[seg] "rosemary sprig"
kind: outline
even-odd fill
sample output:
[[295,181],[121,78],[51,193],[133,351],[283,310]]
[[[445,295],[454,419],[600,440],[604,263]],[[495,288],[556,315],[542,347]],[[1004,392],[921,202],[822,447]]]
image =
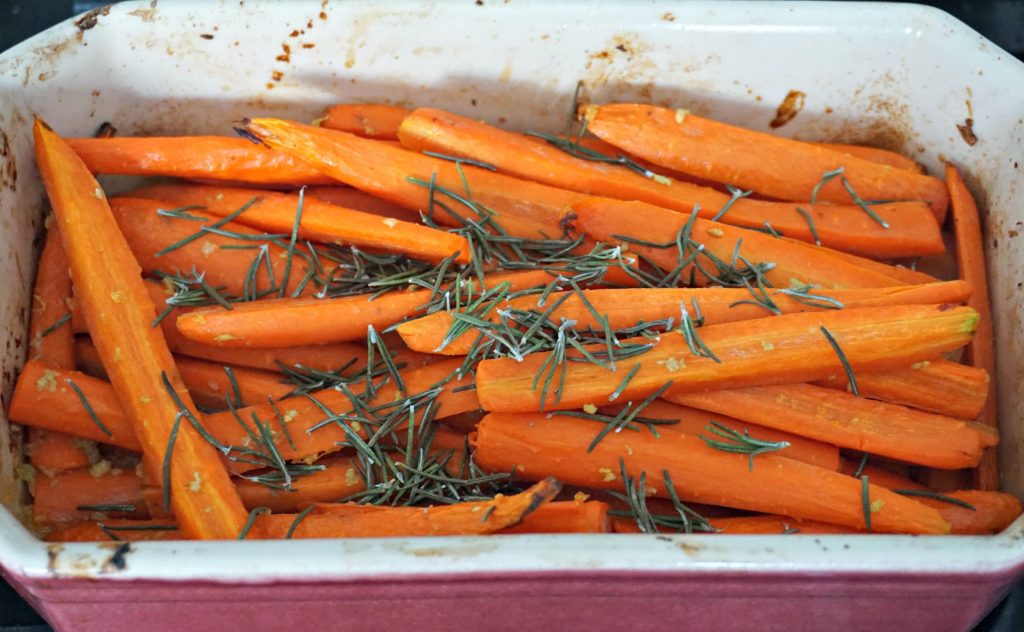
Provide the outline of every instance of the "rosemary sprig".
[[842,365],[848,381],[851,392],[859,398],[860,395],[855,376],[852,368],[845,354],[831,333],[822,325],[820,329],[839,359]]
[[701,434],[697,434],[708,446],[723,451],[748,455],[748,466],[751,472],[753,468],[754,457],[766,453],[783,450],[791,445],[789,441],[782,441],[774,442],[761,440],[751,437],[747,430],[739,431],[717,421],[711,421],[705,427],[709,432],[726,440],[724,441],[706,437]]
[[816,246],[821,246],[822,243],[817,232],[815,223],[809,212],[801,207],[796,207],[796,211],[804,218],[808,225],[812,237]]
[[427,156],[428,156],[461,164],[464,164],[485,169],[496,172],[498,170],[495,165],[486,162],[447,154],[431,151],[424,150],[422,153]]
[[80,505],[76,507],[76,511],[95,512],[133,512],[136,510],[136,506],[132,504],[93,504],[91,505]]
[[300,523],[317,507],[311,504],[296,515],[296,516],[285,535],[285,539],[290,540],[293,536]]
[[242,529],[237,537],[238,540],[245,540],[255,523],[258,516],[262,514],[271,514],[271,509],[267,507],[256,507],[249,512],[248,517]]
[[180,427],[181,420],[184,415],[184,411],[180,411],[176,416],[169,435],[168,444],[164,454],[162,463],[163,495],[163,505],[164,511],[170,511],[171,489],[170,485],[171,479],[171,466],[173,450]]
[[94,410],[83,392],[70,378],[66,378],[65,381],[77,395],[85,410],[92,421],[103,433],[109,437],[113,437],[113,434],[99,418],[96,414]]
[[720,364],[721,361],[702,340],[697,332],[697,326],[703,323],[703,319],[696,298],[693,298],[692,303],[695,314],[695,319],[691,318],[684,302],[680,302],[681,320],[681,325],[679,330],[691,352],[698,357],[706,357],[711,359]]
[[860,477],[861,485],[862,509],[866,527],[866,530],[871,531],[872,529],[872,522],[871,518],[872,510],[872,504],[870,498],[869,478],[866,474]]
[[944,502],[951,504],[973,511],[977,511],[975,506],[962,500],[929,490],[901,489],[893,489],[892,492],[906,496],[927,498]]
[[813,206],[816,202],[817,197],[823,187],[829,182],[837,177],[841,176],[846,168],[841,166],[832,171],[829,171],[823,174],[821,179],[812,189],[810,197],[810,202]]
[[750,196],[753,192],[752,190],[745,191],[731,185],[726,185],[727,190],[731,193],[731,198],[726,203],[711,219],[711,221],[719,221],[739,199]]
[[641,472],[638,478],[634,478],[628,474],[624,461],[620,458],[620,472],[624,485],[624,493],[610,492],[613,496],[625,502],[629,508],[628,510],[611,510],[608,514],[633,518],[642,533],[657,533],[663,528],[683,533],[704,532],[714,532],[718,531],[704,517],[684,504],[679,499],[672,481],[667,470],[663,470],[662,475],[674,509],[674,514],[666,515],[652,513],[647,505],[646,472]]
[[844,187],[851,197],[855,205],[859,207],[877,223],[881,226],[886,229],[890,228],[890,224],[879,216],[872,208],[871,210],[869,203],[862,199],[854,190],[852,186],[844,176],[841,180]]
[[40,338],[44,338],[58,329],[62,326],[70,321],[72,317],[71,313],[67,312],[61,316],[58,320],[42,331],[39,335]]
[[864,470],[868,463],[869,453],[864,452],[853,475],[854,478],[860,478]]

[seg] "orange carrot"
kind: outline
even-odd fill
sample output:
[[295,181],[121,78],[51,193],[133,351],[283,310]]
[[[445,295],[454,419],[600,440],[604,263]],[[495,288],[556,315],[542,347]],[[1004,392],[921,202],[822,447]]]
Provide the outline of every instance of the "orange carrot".
[[[406,292],[392,292],[373,299],[364,295],[327,299],[308,298],[265,300],[238,304],[229,311],[218,308],[201,309],[179,316],[176,326],[183,336],[199,343],[229,347],[277,348],[326,342],[350,341],[365,339],[370,325],[379,331],[423,310],[432,298],[431,290],[417,289]],[[543,270],[529,270],[488,275],[489,290],[508,281],[511,292],[546,285],[555,277]]]
[[[466,196],[466,184],[475,203],[497,213],[497,222],[512,236],[528,238],[558,238],[564,232],[561,223],[563,209],[586,196],[580,194],[509,177],[476,167],[464,166],[460,169],[452,162],[422,155],[342,132],[307,126],[276,119],[253,119],[246,124],[247,130],[271,146],[303,160],[336,180],[416,211],[433,212],[435,220],[446,225],[461,226],[460,222],[437,204],[431,205],[430,181],[434,178],[436,186],[460,196]],[[441,191],[435,191],[434,199],[448,205],[460,215],[473,220],[480,220],[474,212],[457,203]],[[418,179],[422,184],[413,183],[409,178]]]
[[[594,316],[595,312],[604,317],[612,330],[627,328],[642,323],[680,317],[680,303],[691,309],[696,305],[706,326],[766,317],[772,314],[763,305],[752,304],[753,295],[747,289],[712,287],[708,288],[610,289],[582,290],[583,297],[574,292],[551,292],[541,306],[537,296],[520,297],[503,302],[488,313],[473,315],[491,321],[498,320],[497,310],[531,310],[542,313],[551,308],[555,308],[548,319],[557,324],[561,319],[574,320],[576,329],[599,328],[603,326]],[[924,285],[868,289],[836,290],[811,290],[812,294],[836,301],[845,308],[855,308],[893,305],[963,303],[970,295],[970,285],[954,281]],[[471,330],[450,341],[446,339],[456,318],[452,312],[441,311],[400,324],[396,330],[410,348],[420,352],[462,355],[467,354],[479,332]],[[799,300],[782,290],[766,290],[780,314],[836,308],[837,304],[832,302]]]
[[896,152],[868,146],[860,145],[825,143],[813,143],[819,147],[883,165],[887,165],[894,168],[912,171],[919,174],[924,173],[920,165],[914,160]]
[[319,121],[319,125],[325,128],[342,131],[363,137],[381,140],[397,140],[399,126],[410,111],[402,107],[383,104],[373,103],[369,104],[340,104],[329,107],[325,110],[324,115]]
[[48,542],[109,542],[116,537],[126,542],[145,541],[179,540],[183,538],[176,526],[163,521],[149,520],[106,519],[100,522],[80,522],[48,532],[44,539]]
[[[752,190],[774,198],[802,202],[810,199],[815,188],[827,173],[843,167],[842,176],[863,200],[924,200],[929,204],[940,223],[944,219],[949,198],[941,181],[905,170],[893,168],[815,145],[745,129],[710,120],[679,110],[632,104],[613,104],[604,106],[590,105],[582,111],[590,132],[615,145],[653,162],[703,178]],[[817,201],[850,205],[852,197],[836,178],[819,188]]]
[[328,203],[355,209],[384,217],[389,217],[408,222],[421,222],[421,217],[419,212],[369,194],[358,189],[346,186],[313,186],[306,189],[306,195]]
[[[601,489],[623,489],[622,468],[634,479],[646,472],[646,488],[641,493],[667,499],[667,474],[679,499],[780,514],[856,528],[865,527],[865,500],[860,480],[770,453],[755,457],[751,470],[747,455],[723,452],[707,446],[700,438],[680,433],[664,434],[658,439],[645,430],[607,434],[590,452],[586,451],[599,426],[587,420],[535,413],[531,414],[490,414],[479,423],[475,441],[477,464],[490,471],[515,471],[518,477],[534,481],[551,475],[570,484]],[[876,510],[870,514],[873,529],[882,532],[946,534],[950,526],[932,509],[876,486],[869,486],[867,495]]]
[[[821,247],[819,255],[855,265],[871,272],[887,276],[897,280],[901,284],[905,285],[926,284],[940,282],[939,278],[923,272],[900,265],[893,265],[858,256],[837,250]],[[802,242],[782,237],[783,241],[793,244],[797,247],[802,247]]]
[[286,154],[259,147],[243,139],[212,136],[180,137],[121,137],[97,139],[89,138],[68,139],[68,143],[93,173],[145,176],[166,176],[234,181],[265,185],[329,184],[333,181],[307,165]]
[[713,519],[709,521],[711,526],[719,530],[717,534],[726,535],[794,534],[810,535],[815,534],[840,534],[863,533],[863,530],[847,527],[842,527],[822,522],[810,520],[803,520],[774,515],[756,515],[739,517]]
[[620,166],[576,158],[538,139],[497,129],[481,122],[440,110],[421,108],[405,118],[399,131],[403,144],[415,150],[427,150],[489,162],[510,175],[592,195],[618,199],[640,201],[687,214],[696,208],[700,217],[710,219],[718,217],[726,224],[762,229],[767,224],[786,236],[812,242],[818,239],[826,246],[873,257],[891,257],[936,254],[943,251],[942,237],[928,205],[920,202],[875,205],[872,210],[887,224],[888,229],[856,206],[812,206],[804,210],[812,216],[814,226],[797,210],[800,204],[744,199],[730,201],[730,195],[705,187],[664,178],[652,179]]
[[501,534],[581,533],[606,533],[612,531],[608,515],[609,505],[600,501],[588,501],[580,502],[575,501],[556,501],[545,504],[524,518],[520,524],[502,530]]
[[[968,364],[985,370],[990,376],[995,375],[994,338],[992,314],[989,295],[980,215],[974,199],[955,166],[946,163],[946,180],[950,196],[958,266],[960,277],[973,285],[975,291],[968,304],[978,311],[981,318],[976,337],[967,348]],[[983,490],[996,490],[999,486],[999,471],[996,450],[988,450],[976,473],[976,485]],[[978,421],[995,427],[999,424],[995,380],[989,382],[989,397]]]
[[[988,395],[989,375],[982,369],[959,364],[938,358],[930,361],[919,362],[909,367],[878,373],[865,373],[856,375],[857,386],[861,396],[963,419],[975,419],[981,411]],[[848,381],[844,375],[836,375],[815,383],[820,386],[848,390]]]
[[83,439],[59,432],[52,432],[37,428],[28,428],[28,437],[24,448],[24,452],[32,466],[48,474],[91,466],[100,457],[95,444]]
[[141,493],[141,482],[135,471],[111,469],[108,462],[102,462],[90,468],[71,470],[50,478],[46,476],[37,476],[34,482],[33,518],[39,523],[64,524],[88,519],[92,513],[100,513],[118,517],[146,518],[147,514]]
[[223,465],[216,457],[216,450],[186,422],[173,443],[169,442],[182,410],[195,411],[160,332],[151,326],[156,313],[141,278],[141,271],[115,221],[101,189],[77,154],[55,133],[38,120],[34,129],[38,167],[65,242],[71,274],[93,339],[104,360],[104,364],[152,468],[167,460],[170,477],[166,482],[174,512],[186,536],[203,539],[235,538],[246,520],[245,511]]
[[671,401],[701,409],[719,413],[851,449],[863,451],[920,465],[945,469],[972,467],[980,460],[983,449],[996,444],[999,438],[986,427],[893,404],[861,398],[849,393],[827,389],[807,384],[791,384],[725,390],[705,393],[669,393],[664,396]]
[[[663,335],[646,353],[617,361],[615,372],[587,361],[566,361],[561,368],[549,361],[550,352],[529,354],[521,363],[511,358],[485,360],[477,366],[477,394],[485,410],[500,412],[526,412],[541,409],[563,409],[605,403],[614,392],[624,401],[651,393],[671,380],[673,393],[696,392],[727,388],[818,380],[843,371],[843,364],[822,328],[829,332],[854,372],[897,368],[962,346],[970,340],[978,315],[968,307],[930,306],[895,306],[792,314],[749,321],[741,328],[731,324],[702,327],[698,337],[721,361],[691,351],[683,334]],[[545,369],[551,377],[545,405],[541,408]],[[581,353],[571,350],[566,357],[584,359]],[[643,337],[632,343],[652,344]],[[556,398],[555,391],[564,380],[564,387]]]
[[[704,247],[697,261],[696,283],[703,285],[710,283],[706,271],[718,275],[714,257],[728,266],[737,250],[752,265],[771,263],[775,266],[763,272],[764,278],[774,286],[811,285],[837,289],[881,287],[902,285],[897,279],[829,255],[830,250],[789,240],[784,241],[763,233],[702,219],[694,219],[689,242],[695,248]],[[576,229],[599,241],[628,244],[630,252],[643,255],[663,270],[670,271],[679,265],[680,254],[674,240],[687,223],[687,216],[640,202],[626,202],[602,198],[591,198],[572,205],[573,221]],[[668,245],[664,248],[650,246],[645,243]],[[689,279],[688,269],[681,278]]]
[[164,184],[135,190],[129,195],[159,201],[173,207],[201,205],[207,213],[219,217],[226,217],[247,204],[247,209],[237,219],[237,223],[270,233],[290,234],[298,217],[299,221],[297,234],[300,239],[333,244],[353,245],[406,254],[411,257],[437,263],[458,252],[457,263],[469,263],[471,250],[465,237],[419,224],[387,218],[325,202],[314,197],[304,196],[300,216],[298,212],[299,195],[236,187]]

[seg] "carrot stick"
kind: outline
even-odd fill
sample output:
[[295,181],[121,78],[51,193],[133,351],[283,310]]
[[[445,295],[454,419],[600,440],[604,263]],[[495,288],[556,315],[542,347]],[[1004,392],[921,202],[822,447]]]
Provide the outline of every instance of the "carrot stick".
[[[893,265],[858,256],[837,250],[826,248],[820,248],[820,255],[844,262],[850,263],[869,271],[896,279],[902,285],[926,284],[940,282],[939,278],[923,272],[900,265]],[[782,237],[782,241],[802,247],[801,242]]]
[[105,366],[152,468],[168,459],[170,474],[171,505],[185,535],[200,539],[235,538],[246,520],[245,510],[213,448],[187,422],[177,435],[173,450],[169,450],[171,433],[182,409],[195,410],[161,334],[151,326],[156,313],[141,278],[140,269],[116,223],[100,187],[70,146],[37,119],[34,129],[38,167],[65,242],[72,277],[94,341],[103,358]]
[[609,507],[606,503],[599,501],[579,502],[575,501],[553,501],[542,506],[524,518],[520,524],[502,530],[501,534],[583,533],[606,533],[611,531],[611,525],[608,514]]
[[[709,258],[714,257],[728,264],[737,250],[753,265],[760,263],[774,263],[774,267],[764,272],[764,278],[774,286],[813,285],[834,289],[881,287],[902,285],[897,279],[828,255],[831,250],[789,240],[783,241],[768,234],[697,218],[693,223],[690,240],[694,247],[703,246],[696,282],[704,286],[710,282],[703,270],[715,273],[716,267]],[[643,255],[663,270],[670,271],[679,265],[680,252],[674,240],[687,223],[688,216],[640,202],[626,202],[602,198],[591,198],[571,205],[576,229],[599,241],[610,243],[627,243],[630,251]],[[669,245],[664,248],[649,246],[645,243]],[[690,277],[687,269],[682,278]]]
[[419,212],[369,194],[358,189],[347,186],[314,186],[307,188],[306,195],[328,203],[355,209],[384,217],[389,217],[408,222],[421,222],[421,217]]
[[330,184],[332,180],[287,154],[259,147],[241,138],[209,136],[151,137],[77,138],[68,139],[68,143],[93,173],[145,176],[165,176],[221,180],[266,185]]
[[48,542],[108,542],[114,539],[112,535],[126,542],[146,541],[181,540],[183,536],[174,525],[161,520],[144,520],[106,519],[101,522],[80,522],[53,530],[46,534],[44,540]]
[[[582,294],[590,305],[585,304],[582,297],[574,292],[551,292],[541,306],[537,296],[519,297],[503,302],[489,313],[473,315],[493,322],[498,320],[497,309],[545,312],[546,307],[558,306],[549,316],[550,322],[557,323],[564,319],[576,321],[576,329],[599,328],[603,326],[595,317],[595,312],[605,318],[611,330],[627,328],[642,323],[680,317],[680,303],[691,309],[696,304],[706,326],[772,316],[764,306],[749,303],[753,297],[748,289],[712,287],[706,288],[611,289],[583,290]],[[963,303],[970,295],[970,285],[954,281],[924,285],[868,289],[834,290],[811,290],[812,294],[837,301],[846,308],[858,308],[893,305]],[[420,352],[462,355],[468,353],[477,335],[476,331],[469,331],[450,341],[446,339],[455,320],[454,312],[440,311],[400,324],[396,330],[410,348]],[[812,303],[794,298],[783,290],[766,290],[780,313],[791,313],[836,308],[836,304],[817,301]]]
[[[497,221],[511,236],[527,238],[557,238],[564,232],[561,223],[563,208],[585,197],[580,194],[509,177],[476,167],[462,165],[461,170],[452,162],[422,155],[342,132],[307,126],[276,119],[253,119],[246,124],[247,130],[263,141],[304,161],[341,182],[413,210],[427,212],[432,208],[437,222],[460,227],[460,222],[437,204],[431,205],[430,187],[413,183],[409,178],[415,178],[425,185],[434,178],[437,186],[461,196],[466,195],[466,183],[474,202],[497,213]],[[460,205],[441,192],[435,192],[435,198],[452,207],[458,214],[473,220],[480,219],[474,212]]]
[[[992,314],[989,295],[980,215],[974,199],[955,166],[946,163],[946,180],[950,196],[958,266],[961,278],[971,283],[975,290],[968,304],[978,311],[981,318],[976,337],[967,348],[967,360],[970,365],[984,369],[990,376],[995,375],[994,338]],[[999,486],[999,474],[997,454],[995,450],[989,450],[975,473],[975,483],[981,490],[996,490]],[[985,406],[979,418],[981,422],[994,427],[998,425],[996,385],[994,380],[989,382],[989,395]]]
[[863,530],[847,527],[842,527],[818,521],[794,519],[783,516],[771,515],[757,515],[738,517],[713,519],[709,521],[712,526],[719,530],[718,534],[727,535],[791,534],[795,533],[804,535],[819,534],[840,534],[863,533]]
[[238,216],[237,223],[270,233],[290,234],[298,216],[300,220],[297,233],[298,238],[332,244],[354,245],[406,254],[411,257],[439,263],[458,251],[457,263],[468,263],[470,259],[470,246],[464,237],[419,224],[387,218],[322,201],[314,197],[304,196],[299,217],[299,195],[236,187],[170,184],[164,184],[133,190],[130,195],[162,202],[173,207],[200,205],[211,215],[224,218],[252,201],[245,212]]
[[[147,514],[141,492],[141,481],[134,470],[124,470],[110,469],[108,462],[100,462],[106,464],[105,469],[98,466],[64,472],[53,477],[37,476],[34,483],[33,519],[37,522],[47,524],[64,524],[87,519],[94,513],[107,514],[116,517],[146,518]],[[123,506],[117,509],[105,509],[102,507],[114,507]]]
[[623,200],[637,200],[687,214],[697,208],[699,217],[710,219],[719,216],[722,210],[728,208],[721,221],[728,224],[760,229],[769,224],[780,233],[809,242],[819,240],[827,246],[872,257],[917,256],[944,252],[939,228],[927,204],[916,202],[877,205],[871,209],[889,225],[887,229],[857,206],[812,206],[804,210],[814,217],[814,230],[797,209],[801,204],[744,199],[730,201],[730,195],[691,183],[645,177],[621,166],[576,158],[538,139],[494,128],[484,123],[437,109],[421,108],[406,117],[398,131],[404,145],[419,151],[427,150],[488,162],[509,175],[587,194]]
[[838,471],[840,463],[839,449],[835,446],[786,431],[762,425],[758,425],[727,416],[712,414],[696,408],[672,403],[661,399],[652,402],[644,408],[642,416],[647,418],[676,420],[676,424],[659,427],[659,433],[671,433],[676,432],[695,436],[700,435],[715,437],[705,428],[713,422],[722,424],[741,432],[746,431],[755,438],[766,441],[777,442],[785,441],[791,444],[778,453],[782,456],[834,471]]
[[[905,170],[892,168],[815,145],[733,126],[703,118],[683,111],[645,105],[613,104],[604,106],[591,105],[582,110],[588,130],[604,140],[653,162],[703,178],[752,190],[777,199],[807,201],[826,173],[844,167],[842,175],[863,200],[924,200],[929,204],[939,222],[944,220],[949,198],[941,181]],[[852,197],[836,178],[819,189],[817,201],[850,205]]]
[[[555,479],[545,479],[520,494],[509,496],[498,496],[491,500],[467,502],[431,507],[383,507],[342,504],[316,504],[312,513],[299,522],[293,533],[294,538],[381,537],[401,537],[488,534],[520,524],[524,518],[553,498],[562,487]],[[262,516],[256,520],[261,529],[251,537],[283,538],[297,520],[292,514]]]
[[[392,292],[371,300],[363,295],[327,299],[307,298],[266,300],[237,304],[229,311],[218,308],[200,309],[178,316],[177,328],[184,337],[203,344],[239,348],[249,347],[278,348],[327,342],[349,341],[365,339],[370,325],[379,331],[421,311],[433,299],[431,290],[417,289],[409,292]],[[486,280],[492,289],[505,282],[510,283],[510,292],[546,285],[554,276],[543,270],[529,270],[489,275]]]
[[[94,462],[94,457],[98,461],[98,452],[95,445],[87,440],[78,438],[64,433],[47,431],[37,428],[29,428],[27,441],[24,447],[24,452],[32,466],[48,474],[66,471],[91,466]],[[58,420],[54,425],[60,424]]]
[[319,125],[325,128],[341,131],[367,138],[382,140],[398,140],[398,130],[404,118],[411,112],[407,109],[397,106],[373,103],[371,104],[340,104],[329,107],[325,110],[323,118],[319,120]]
[[[683,335],[664,335],[646,353],[617,361],[615,372],[585,360],[578,351],[567,352],[569,360],[554,371],[560,377],[549,380],[551,387],[543,409],[563,409],[607,402],[610,395],[617,392],[622,402],[647,395],[671,380],[673,394],[822,379],[843,371],[843,364],[821,328],[828,329],[854,372],[878,371],[895,368],[965,345],[970,339],[978,314],[968,307],[920,306],[893,306],[783,315],[771,318],[748,321],[742,328],[731,324],[702,327],[698,337],[722,362],[691,352]],[[527,355],[522,363],[510,358],[484,360],[477,368],[477,394],[484,409],[497,412],[525,412],[541,410],[544,379],[537,379],[551,354],[543,352]],[[553,395],[565,375],[559,399]],[[638,338],[630,342],[650,344],[645,338]]]
[[[645,430],[607,434],[589,453],[587,449],[600,426],[587,420],[535,413],[531,414],[490,414],[479,423],[475,441],[477,464],[490,471],[515,471],[518,477],[534,481],[551,475],[570,484],[601,489],[623,489],[622,468],[634,479],[646,472],[645,494],[668,498],[664,473],[668,473],[679,499],[797,517],[857,528],[865,527],[864,494],[858,479],[772,454],[758,455],[750,469],[747,456],[715,450],[695,436],[678,433],[664,434],[658,439]],[[949,527],[935,510],[876,486],[868,486],[868,499],[878,510],[871,514],[872,529],[883,532],[943,534]]]
[[[912,366],[879,373],[863,373],[856,376],[857,385],[861,396],[963,419],[975,419],[981,411],[988,395],[989,375],[982,369],[959,364],[939,358],[916,363]],[[843,374],[815,382],[819,386],[848,391],[848,381]]]
[[826,143],[813,143],[813,144],[828,150],[845,154],[882,165],[887,165],[894,168],[911,171],[920,174],[924,173],[921,167],[916,161],[901,154],[892,151],[861,145]]
[[997,443],[998,437],[986,427],[893,404],[860,398],[850,393],[826,389],[808,384],[790,384],[725,390],[706,393],[669,393],[664,396],[671,401],[809,437],[841,447],[863,451],[920,465],[945,469],[959,469],[976,465],[984,449]]

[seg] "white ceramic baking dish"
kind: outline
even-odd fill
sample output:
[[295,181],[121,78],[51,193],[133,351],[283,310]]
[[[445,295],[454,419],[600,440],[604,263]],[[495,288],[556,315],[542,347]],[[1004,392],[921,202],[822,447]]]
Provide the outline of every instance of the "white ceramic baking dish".
[[[764,130],[790,89],[807,93],[802,112],[777,132],[798,137],[870,143],[905,151],[935,171],[944,157],[963,167],[985,211],[998,345],[1004,490],[1024,494],[1024,411],[1022,285],[1024,279],[1022,143],[1024,132],[1024,66],[945,13],[914,5],[738,2],[548,2],[485,0],[458,2],[297,1],[276,3],[155,1],[119,3],[57,26],[0,56],[0,394],[6,404],[25,350],[25,328],[44,197],[34,165],[30,123],[37,114],[65,135],[90,135],[102,121],[112,121],[122,135],[224,133],[242,116],[271,115],[310,120],[328,103],[361,100],[439,106],[515,128],[558,128],[564,121],[572,89],[580,78],[594,100],[638,100],[670,105]],[[45,545],[32,537],[16,520],[21,500],[15,478],[17,435],[1,420],[0,498],[12,513],[0,512],[0,566],[5,576],[60,630],[204,629],[364,629],[416,624],[423,629],[517,628],[666,629],[828,629],[959,630],[970,626],[1000,598],[1024,570],[1024,520],[996,537],[507,536],[503,537],[329,541]],[[972,126],[977,142],[970,146],[956,126]]]

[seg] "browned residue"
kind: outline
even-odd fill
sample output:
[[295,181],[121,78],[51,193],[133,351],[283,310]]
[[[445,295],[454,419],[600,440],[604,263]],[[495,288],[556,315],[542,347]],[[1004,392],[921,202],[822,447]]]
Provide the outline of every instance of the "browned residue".
[[75,26],[81,31],[85,31],[93,28],[97,25],[99,16],[107,16],[111,8],[111,4],[88,11],[82,17],[75,21]]
[[675,18],[674,14],[670,12],[667,12],[662,15],[661,19],[664,21],[670,22],[674,22],[676,18]]
[[157,0],[151,0],[148,9],[139,8],[128,13],[139,18],[146,22],[152,22],[155,20],[157,9],[156,10]]
[[283,53],[277,56],[275,60],[285,63],[289,63],[291,50],[289,44],[282,43]]
[[11,148],[9,138],[4,130],[0,127],[0,163],[6,163],[0,171],[0,188],[9,188],[12,192],[16,190],[18,175],[14,154]]
[[973,129],[973,118],[969,117],[965,119],[964,124],[957,124],[956,126],[965,143],[966,143],[970,146],[974,146],[977,142],[978,139]]
[[205,33],[200,35],[201,38],[206,40],[210,40],[214,39],[214,35],[212,34]]
[[275,70],[272,73],[272,77],[273,81],[278,82],[280,82],[284,75],[283,71]]
[[793,119],[803,109],[806,96],[804,92],[797,90],[790,90],[778,107],[774,118],[770,123],[770,127],[774,129],[782,127]]

